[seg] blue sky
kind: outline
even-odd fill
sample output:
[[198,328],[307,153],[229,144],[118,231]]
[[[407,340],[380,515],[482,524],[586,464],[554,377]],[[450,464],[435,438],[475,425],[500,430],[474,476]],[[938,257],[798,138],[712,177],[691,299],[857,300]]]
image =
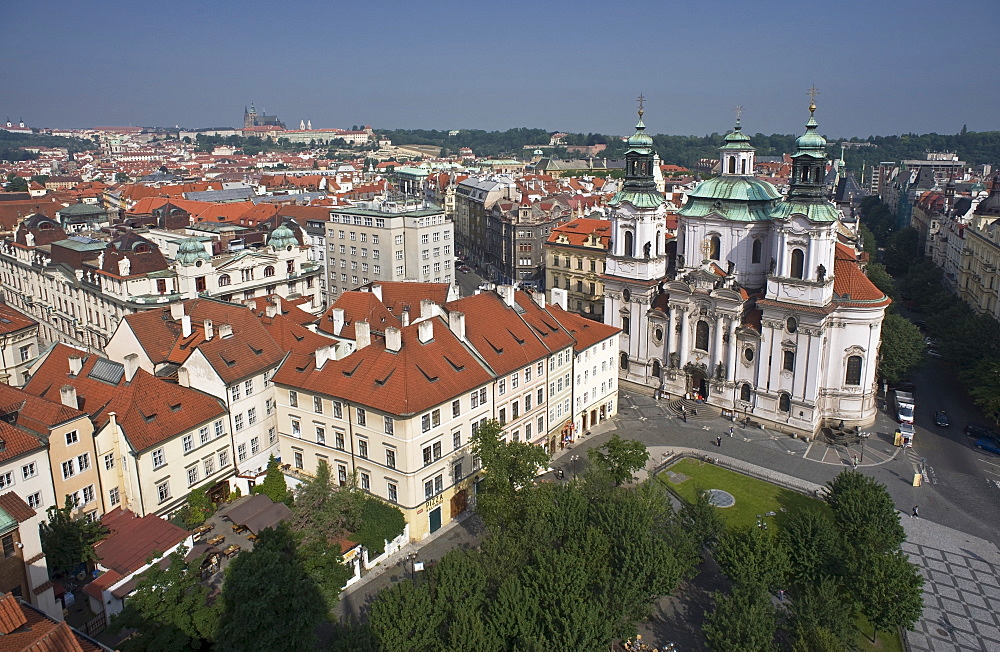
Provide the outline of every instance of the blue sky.
[[701,135],[729,130],[735,104],[744,105],[743,125],[751,133],[799,133],[807,117],[807,88],[819,87],[817,118],[824,133],[833,137],[914,132],[958,133],[963,124],[977,131],[999,129],[1000,21],[995,1],[973,0],[953,5],[917,0],[723,2],[690,0],[686,2],[505,1],[343,2],[339,0],[266,2],[18,0],[5,4],[0,33],[0,118],[22,116],[30,126],[67,127],[122,125],[240,126],[245,103],[278,115],[291,128],[306,118],[317,128],[369,123],[377,128],[500,129],[523,126],[574,132],[629,133],[635,121],[635,98],[641,91],[647,99],[645,121],[651,132]]

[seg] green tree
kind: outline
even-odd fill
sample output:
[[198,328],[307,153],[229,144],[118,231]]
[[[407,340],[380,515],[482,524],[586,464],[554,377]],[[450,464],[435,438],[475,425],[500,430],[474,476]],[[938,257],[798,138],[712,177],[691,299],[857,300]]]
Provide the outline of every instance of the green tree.
[[893,234],[889,239],[885,254],[885,261],[887,269],[893,274],[900,275],[904,274],[909,270],[910,266],[921,258],[922,254],[919,244],[919,235],[915,228],[908,227]]
[[906,378],[910,371],[922,362],[925,348],[923,337],[918,328],[912,323],[900,315],[890,312],[885,315],[882,326],[878,365],[880,377],[892,383]]
[[792,645],[792,652],[841,652],[852,648],[841,639],[833,633],[826,629],[821,627],[817,627],[806,630],[796,630],[796,637]]
[[846,561],[863,553],[872,552],[887,554],[898,550],[905,539],[905,533],[899,521],[899,516],[885,486],[872,478],[857,471],[843,471],[827,484],[828,491],[825,500],[832,510],[835,523],[840,533],[845,549],[849,550]]
[[924,580],[916,566],[909,561],[906,555],[898,551],[886,555],[871,551],[864,554],[869,558],[862,565],[866,571],[861,575],[853,578],[856,586],[855,596],[859,599],[860,610],[873,627],[873,643],[878,631],[886,631],[896,627],[911,629],[920,617],[923,609],[923,599],[922,588]]
[[296,489],[293,511],[292,526],[306,545],[315,540],[325,542],[329,539],[353,531],[357,528],[357,516],[362,495],[349,486],[339,487],[333,480],[329,466],[326,461],[321,459],[318,464],[315,476],[302,482]]
[[253,488],[252,493],[262,493],[266,495],[274,502],[282,502],[290,506],[293,504],[293,497],[287,486],[284,474],[280,468],[280,464],[273,454],[269,458],[265,477],[262,483]]
[[718,592],[713,595],[716,606],[715,610],[706,614],[703,631],[711,649],[717,652],[762,652],[774,649],[774,635],[776,628],[776,613],[768,594],[758,586],[736,586],[728,597]]
[[841,649],[852,643],[856,635],[855,614],[855,602],[847,593],[839,580],[822,575],[810,583],[797,587],[790,605],[792,620],[792,627],[797,639],[809,640],[814,637],[817,630],[828,632],[841,641]]
[[111,619],[111,631],[118,633],[130,631],[131,635],[118,645],[125,651],[178,652],[189,650],[208,650],[216,635],[222,603],[209,600],[210,588],[201,582],[200,571],[201,558],[186,563],[187,548],[182,546],[169,556],[169,564],[165,569],[155,563],[142,574],[134,592],[130,594],[123,610]]
[[316,628],[326,615],[326,604],[316,584],[309,576],[299,555],[297,544],[286,524],[279,524],[278,528],[267,528],[260,533],[253,549],[238,555],[228,567],[222,593],[223,611],[218,630],[216,649],[222,652],[234,652],[312,649],[316,644]]
[[52,506],[47,509],[47,521],[41,524],[41,541],[49,569],[56,574],[67,574],[72,572],[82,563],[98,560],[92,546],[108,534],[108,530],[97,521],[90,521],[84,518],[71,518],[75,505],[73,498],[67,494],[63,508]]
[[118,183],[129,183],[130,179],[129,175],[123,172],[117,172],[115,175],[115,181]]
[[877,288],[890,297],[895,296],[895,286],[893,278],[886,270],[884,265],[877,263],[871,263],[867,265],[865,272],[867,276]]
[[545,468],[549,460],[549,455],[543,448],[526,442],[505,442],[503,430],[498,421],[490,420],[479,428],[472,438],[472,450],[480,459],[485,476],[481,484],[483,490],[477,498],[477,511],[491,530],[513,523],[519,512],[517,501],[518,492],[531,486],[540,468]]
[[862,250],[870,255],[870,262],[875,262],[878,253],[878,249],[876,237],[868,227],[863,222],[859,227],[859,232],[862,243]]
[[23,178],[13,173],[8,173],[7,178],[7,190],[10,192],[27,192],[28,188],[28,182]]
[[369,622],[384,652],[419,652],[442,649],[440,644],[439,631],[443,621],[443,612],[436,607],[428,584],[416,585],[411,582],[402,582],[380,592],[371,606]]
[[33,175],[29,180],[44,186],[49,179],[49,175]]
[[766,591],[771,591],[784,588],[786,574],[788,567],[788,558],[783,545],[783,540],[768,531],[757,526],[725,531],[713,551],[716,560],[733,583],[739,586],[757,586]]
[[680,513],[680,521],[682,526],[696,542],[699,548],[705,547],[712,548],[725,531],[725,525],[717,509],[711,502],[708,493],[704,491],[699,491],[694,502],[683,504]]
[[790,512],[781,523],[779,534],[788,558],[788,568],[789,580],[796,586],[814,586],[823,576],[839,574],[838,553],[842,546],[837,529],[828,517],[817,509],[798,509]]
[[189,528],[194,528],[199,526],[205,522],[215,509],[206,492],[203,488],[196,488],[189,493],[186,499],[186,503],[181,512],[185,527]]
[[634,479],[634,473],[644,467],[649,458],[649,454],[645,446],[637,440],[622,440],[616,432],[607,443],[598,448],[588,450],[588,457],[594,468],[599,472],[605,475],[617,486]]

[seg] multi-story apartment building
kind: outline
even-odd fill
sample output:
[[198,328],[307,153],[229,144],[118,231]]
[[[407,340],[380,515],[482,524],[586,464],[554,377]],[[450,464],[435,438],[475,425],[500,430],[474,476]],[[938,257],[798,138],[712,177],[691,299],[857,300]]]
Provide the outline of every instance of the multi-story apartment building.
[[490,279],[503,284],[512,283],[542,289],[545,281],[544,272],[545,261],[544,244],[555,227],[571,219],[572,211],[563,197],[553,197],[533,203],[527,195],[522,194],[521,200],[517,203],[502,201],[496,202],[488,213],[487,222],[487,272]]
[[[18,405],[5,407],[0,424],[0,435],[5,445],[4,450],[0,452],[0,489],[4,492],[14,492],[31,508],[41,512],[54,505],[63,506],[65,497],[56,495],[53,486],[53,475],[51,471],[48,447],[45,441],[34,433],[16,423],[20,416],[17,407],[25,407]],[[3,397],[7,398],[6,388]]]
[[326,240],[328,246],[327,265],[327,283],[331,302],[341,294],[372,282],[413,280],[423,282],[450,283],[454,277],[454,225],[439,207],[417,200],[399,197],[382,201],[362,202],[347,208],[337,208],[330,211],[330,221],[327,225]]
[[36,320],[4,303],[0,303],[0,384],[20,385],[26,380],[25,374],[30,364],[39,352],[38,332],[40,327]]
[[87,412],[96,429],[94,436],[99,485],[109,508],[120,506],[141,516],[151,513],[167,517],[184,505],[187,494],[194,490],[206,491],[216,501],[224,499],[230,490],[229,479],[234,473],[232,436],[228,430],[225,405],[213,396],[157,378],[138,367],[138,355],[130,354],[122,364],[57,343],[32,369],[32,376],[24,389],[32,395],[53,400],[56,394],[70,402],[68,395],[75,391],[77,401]]
[[964,248],[959,283],[959,296],[965,301],[978,313],[985,313],[1000,321],[1000,257],[1000,175],[993,178],[989,195],[979,203],[974,212],[970,226],[965,231]]
[[[610,220],[579,218],[554,228],[545,244],[546,256],[546,288],[552,290],[560,289],[566,292],[566,306],[568,310],[597,321],[603,321],[604,286],[602,279],[605,269],[610,240],[611,224]],[[558,301],[550,291],[550,299],[554,302]]]
[[501,175],[496,177],[469,177],[458,183],[455,193],[455,232],[460,253],[469,257],[473,262],[486,264],[488,255],[488,216],[495,203],[503,199],[513,200],[517,195],[517,187],[511,177]]
[[[0,592],[5,593],[0,607],[6,622],[24,623],[27,619],[23,613],[18,618],[18,611],[31,612],[31,624],[27,627],[5,628],[3,636],[5,648],[16,650],[50,647],[53,640],[59,640],[47,626],[38,627],[41,614],[23,608],[15,600],[20,599],[36,608],[58,623],[68,634],[69,628],[63,623],[62,601],[56,599],[53,582],[49,578],[46,557],[42,549],[40,535],[40,525],[45,519],[45,513],[28,505],[16,492],[0,493],[0,545],[4,553],[0,561]],[[48,638],[31,635],[33,631],[44,632]],[[87,649],[78,646],[70,649]]]

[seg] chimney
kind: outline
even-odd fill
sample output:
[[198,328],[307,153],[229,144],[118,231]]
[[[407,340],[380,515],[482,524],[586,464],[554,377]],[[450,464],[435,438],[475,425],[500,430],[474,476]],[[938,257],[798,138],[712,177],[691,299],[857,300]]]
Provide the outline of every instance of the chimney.
[[124,369],[126,382],[131,382],[138,368],[138,355],[134,353],[130,353],[124,357]]
[[515,297],[515,288],[511,285],[502,285],[497,287],[497,290],[504,301],[508,306],[513,308],[516,306]]
[[68,384],[60,387],[60,398],[63,405],[76,409],[80,408],[78,404],[76,390],[74,386]]
[[178,385],[185,387],[190,387],[190,379],[189,370],[185,367],[179,367],[177,371]]
[[334,335],[339,336],[343,328],[345,321],[345,311],[341,308],[334,308],[332,312],[333,319]]
[[408,326],[410,322],[410,313],[409,306],[405,306],[403,310],[401,316],[401,323],[404,328]]
[[219,324],[219,334],[221,338],[225,338],[232,337],[233,333],[232,326],[231,324]]
[[567,310],[568,300],[568,294],[566,290],[561,288],[552,288],[550,291],[550,301],[564,310]]
[[464,312],[452,311],[448,313],[449,328],[457,338],[464,341],[466,339],[465,328],[465,316]]
[[315,362],[317,370],[321,370],[325,364],[332,356],[331,345],[325,345],[318,348],[315,353]]
[[214,335],[213,321],[209,319],[204,319],[204,331],[206,340],[211,340]]
[[418,328],[418,339],[421,344],[426,343],[433,339],[433,327],[434,321],[430,319],[419,322]]
[[181,319],[185,312],[183,302],[174,302],[176,303],[171,303],[169,307],[170,309],[171,318],[175,320]]
[[378,298],[381,303],[382,300],[382,288],[380,284],[372,284],[371,288],[371,292]]
[[117,412],[111,411],[108,413],[109,421],[113,432],[117,427],[116,413]]
[[69,371],[70,375],[78,375],[82,371],[83,359],[78,356],[69,356]]
[[265,308],[265,316],[268,318],[274,318],[277,313],[277,309],[275,305],[271,303],[268,303]]
[[421,299],[421,310],[420,319],[426,319],[434,316],[435,314],[436,305],[434,301],[430,299]]
[[545,292],[537,290],[532,294],[532,298],[539,307],[544,309],[546,305],[544,293]]
[[367,321],[357,321],[355,324],[355,332],[356,350],[359,350],[371,344],[370,326]]
[[389,326],[385,332],[386,350],[394,352],[400,351],[402,343],[401,338],[401,330],[393,326]]
[[274,296],[273,299],[277,314],[278,312],[279,314],[282,310],[282,300],[280,296]]
[[181,317],[182,332],[182,336],[185,338],[192,336],[192,324],[190,315],[183,314]]

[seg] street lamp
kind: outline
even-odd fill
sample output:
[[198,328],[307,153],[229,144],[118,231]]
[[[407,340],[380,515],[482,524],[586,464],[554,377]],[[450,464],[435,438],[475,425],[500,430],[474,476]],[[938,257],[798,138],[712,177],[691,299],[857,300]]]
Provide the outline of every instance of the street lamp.
[[407,559],[409,560],[411,567],[411,581],[415,582],[415,564],[417,553],[415,552],[409,552],[407,555]]
[[871,433],[869,432],[860,432],[859,437],[861,440],[861,450],[860,463],[863,464],[864,456],[865,443]]
[[577,474],[577,462],[580,458],[580,456],[575,454],[571,456],[570,461],[572,465],[573,469],[573,476],[575,481]]

